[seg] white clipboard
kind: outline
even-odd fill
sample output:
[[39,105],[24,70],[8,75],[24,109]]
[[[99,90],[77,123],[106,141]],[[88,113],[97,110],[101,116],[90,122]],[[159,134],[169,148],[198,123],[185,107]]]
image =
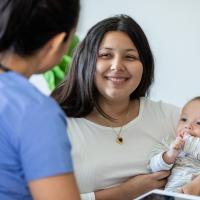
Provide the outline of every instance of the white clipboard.
[[179,193],[169,192],[163,190],[155,189],[157,190],[153,190],[135,199],[136,200],[200,200],[200,197],[191,195],[183,194]]

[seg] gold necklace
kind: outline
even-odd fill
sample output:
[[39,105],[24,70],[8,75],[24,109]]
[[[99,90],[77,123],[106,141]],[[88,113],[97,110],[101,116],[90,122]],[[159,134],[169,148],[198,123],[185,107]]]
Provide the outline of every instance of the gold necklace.
[[113,126],[112,129],[114,133],[115,133],[117,137],[116,138],[116,143],[121,144],[123,144],[124,140],[121,134],[122,132],[123,126],[121,126],[119,132],[117,132],[114,128]]
[[[120,128],[118,132],[117,132],[113,126],[111,126],[112,130],[116,135],[116,141],[115,139],[116,143],[117,143],[121,145],[124,143],[124,138],[122,137],[122,133],[124,132],[122,132],[124,124],[127,119],[129,114],[130,102],[129,100],[129,102],[127,112],[125,117],[123,121],[122,122],[122,126],[120,126]],[[97,109],[95,109],[100,117],[104,119],[105,119],[109,120],[106,118],[100,113],[99,112]]]

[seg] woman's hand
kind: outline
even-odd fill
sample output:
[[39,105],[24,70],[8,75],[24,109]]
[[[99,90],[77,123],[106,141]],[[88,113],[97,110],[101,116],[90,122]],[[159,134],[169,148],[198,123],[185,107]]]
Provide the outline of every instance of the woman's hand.
[[161,172],[150,173],[152,174],[138,175],[131,178],[127,181],[118,186],[102,190],[95,192],[95,196],[96,200],[131,200],[151,190],[160,188],[164,188],[165,185],[167,181],[166,178],[170,175],[169,171],[159,171]]
[[144,193],[154,189],[162,189],[166,185],[167,179],[170,173],[169,171],[159,171],[161,172],[157,172],[149,174],[142,175],[138,175],[132,178],[120,186],[123,193],[124,199],[132,199],[137,197],[140,195],[144,194]]
[[200,175],[195,178],[193,180],[182,187],[182,191],[183,193],[193,195],[200,196]]

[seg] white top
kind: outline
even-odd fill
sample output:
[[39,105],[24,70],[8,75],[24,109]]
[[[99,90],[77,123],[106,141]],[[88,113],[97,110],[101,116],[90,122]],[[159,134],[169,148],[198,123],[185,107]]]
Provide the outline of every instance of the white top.
[[99,125],[84,118],[68,118],[68,132],[72,147],[72,156],[74,164],[74,170],[79,189],[81,193],[89,193],[89,194],[82,195],[82,199],[95,199],[94,194],[90,193],[100,189],[103,189],[115,186],[121,183],[135,175],[149,172],[147,168],[150,153],[156,143],[161,141],[163,137],[169,134],[175,134],[175,130],[179,115],[179,110],[177,107],[161,102],[155,102],[141,97],[140,104],[139,115],[123,127],[122,134],[124,141],[122,145],[115,143],[116,136],[111,127],[107,127]]
[[44,94],[48,96],[51,94],[51,90],[49,89],[47,81],[45,79],[43,74],[35,74],[33,75],[29,78],[29,81],[34,85]]

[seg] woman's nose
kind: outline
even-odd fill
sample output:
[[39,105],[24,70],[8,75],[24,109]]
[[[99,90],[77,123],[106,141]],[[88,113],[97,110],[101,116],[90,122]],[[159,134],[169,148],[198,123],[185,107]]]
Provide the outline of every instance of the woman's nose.
[[125,68],[123,61],[121,58],[117,58],[113,59],[111,67],[111,70],[124,70]]

